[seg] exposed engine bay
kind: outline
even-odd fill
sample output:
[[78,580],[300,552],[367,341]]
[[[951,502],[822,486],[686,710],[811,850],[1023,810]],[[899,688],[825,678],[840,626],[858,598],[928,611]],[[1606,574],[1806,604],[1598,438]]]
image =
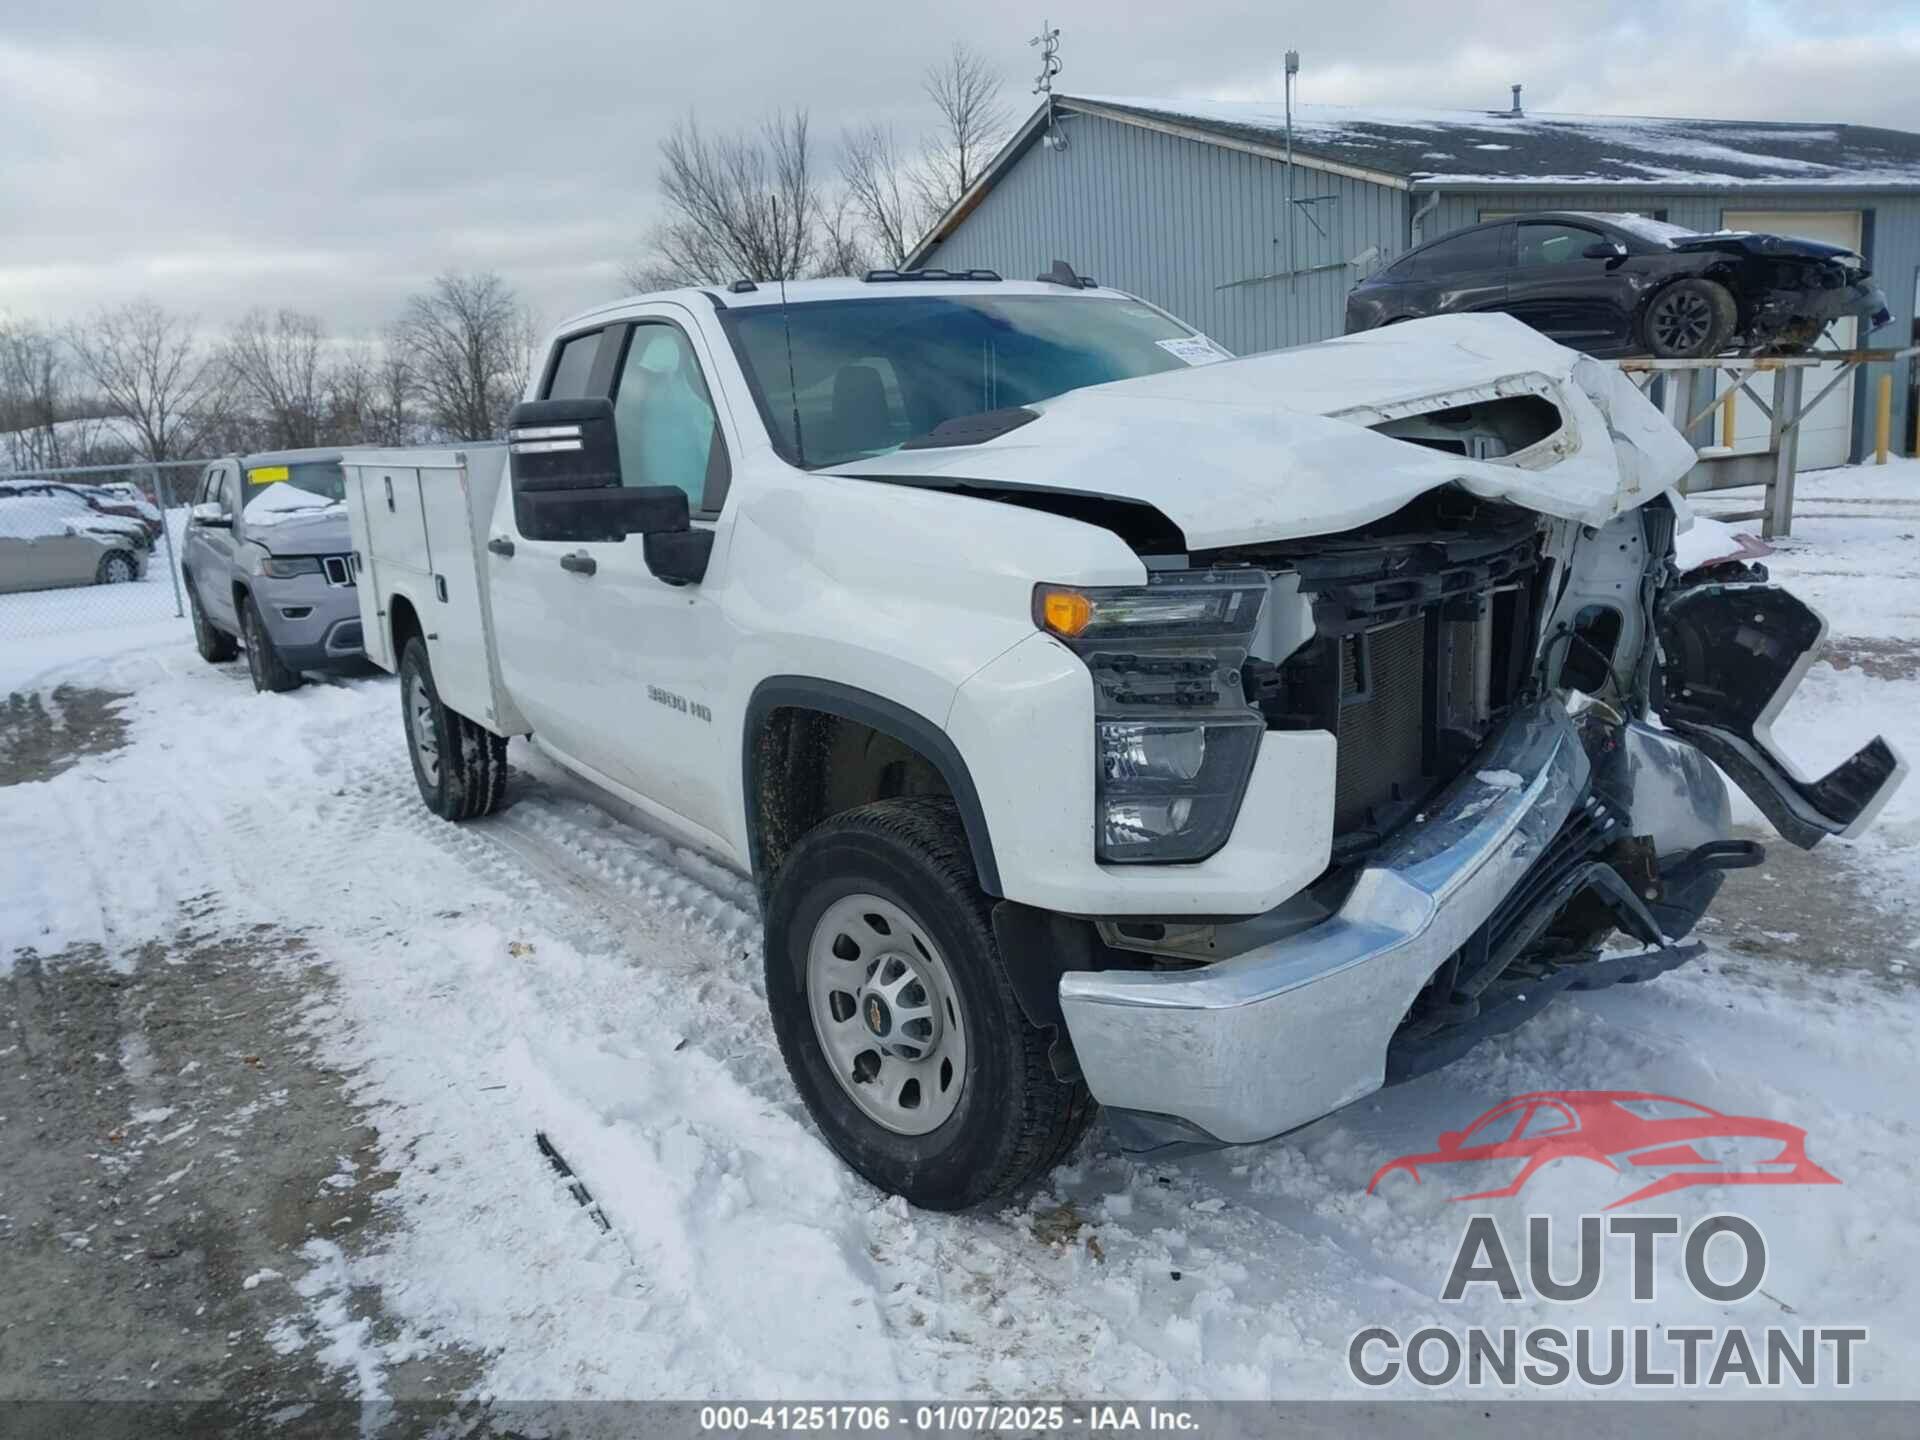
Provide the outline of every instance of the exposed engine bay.
[[[1512,891],[1431,977],[1402,1021],[1388,1052],[1387,1081],[1407,1079],[1447,1063],[1482,1038],[1518,1025],[1558,992],[1651,978],[1699,953],[1687,939],[1731,870],[1763,863],[1762,846],[1733,836],[1728,795],[1716,762],[1793,843],[1809,848],[1828,834],[1858,833],[1902,780],[1905,763],[1878,737],[1824,777],[1804,780],[1771,746],[1766,730],[1819,650],[1825,623],[1754,565],[1726,564],[1683,576],[1673,564],[1676,503],[1663,495],[1596,528],[1450,488],[1432,491],[1385,519],[1344,534],[1214,551],[1195,563],[1266,570],[1271,597],[1241,677],[1246,697],[1272,729],[1326,729],[1338,738],[1332,861],[1319,882],[1273,915],[1213,925],[1118,921],[1101,926],[1107,944],[1176,964],[1225,958],[1336,914],[1373,852],[1425,818],[1426,808],[1464,779],[1518,787],[1522,777],[1475,769],[1491,736],[1523,710],[1554,700],[1572,716],[1588,761],[1585,785],[1565,823]],[[1389,422],[1409,443],[1490,458],[1543,443],[1557,430],[1547,417],[1497,401],[1492,416],[1457,409]]]

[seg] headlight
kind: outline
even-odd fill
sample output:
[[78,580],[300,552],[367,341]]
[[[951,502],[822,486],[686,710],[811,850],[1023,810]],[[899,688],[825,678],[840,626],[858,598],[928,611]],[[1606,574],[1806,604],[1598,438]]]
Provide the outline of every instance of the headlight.
[[1263,717],[1245,699],[1240,670],[1269,588],[1265,576],[1241,571],[1195,571],[1157,576],[1145,587],[1085,589],[1041,584],[1034,589],[1035,623],[1067,644],[1088,665],[1095,691],[1096,806],[1095,847],[1099,860],[1120,863],[1198,862],[1220,849],[1232,831],[1265,727]]
[[260,567],[263,574],[273,578],[289,578],[303,574],[317,574],[321,572],[320,558],[311,556],[285,557],[270,556],[263,559]]

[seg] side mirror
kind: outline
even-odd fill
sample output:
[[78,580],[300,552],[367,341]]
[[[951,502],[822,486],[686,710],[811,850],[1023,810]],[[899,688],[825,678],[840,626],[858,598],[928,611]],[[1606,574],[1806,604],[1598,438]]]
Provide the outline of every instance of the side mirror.
[[232,529],[231,519],[223,513],[217,502],[204,502],[193,505],[188,513],[191,525],[208,528]]
[[511,480],[516,495],[524,492],[619,487],[622,478],[612,402],[601,398],[521,402],[509,414],[508,437]]
[[1626,248],[1617,242],[1599,241],[1588,245],[1582,252],[1583,258],[1609,261],[1626,258],[1627,253]]

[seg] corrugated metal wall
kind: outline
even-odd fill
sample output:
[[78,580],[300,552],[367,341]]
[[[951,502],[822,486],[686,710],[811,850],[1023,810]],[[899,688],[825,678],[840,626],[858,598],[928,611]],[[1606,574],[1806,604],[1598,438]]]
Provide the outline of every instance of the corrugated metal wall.
[[[1760,189],[1709,194],[1662,194],[1654,191],[1577,189],[1519,194],[1490,190],[1442,194],[1439,205],[1421,222],[1423,240],[1478,221],[1484,212],[1551,210],[1627,211],[1645,214],[1662,209],[1670,222],[1708,232],[1720,228],[1726,211],[1779,210],[1837,211],[1858,209],[1872,213],[1869,262],[1896,318],[1893,323],[1862,341],[1875,348],[1897,348],[1912,342],[1916,282],[1920,277],[1920,196],[1860,193],[1835,188],[1791,193]],[[1854,456],[1870,456],[1874,438],[1873,394],[1887,366],[1867,366],[1855,375]],[[1895,367],[1893,432],[1896,448],[1908,432],[1909,360]]]
[[1292,278],[1260,279],[1285,270],[1285,164],[1088,115],[1073,115],[1063,123],[1070,142],[1064,151],[1033,145],[926,263],[951,268],[990,267],[1010,278],[1032,278],[1059,258],[1103,282],[1141,295],[1201,329],[1235,352],[1245,354],[1337,335],[1344,329],[1344,298],[1360,272],[1343,262],[1379,245],[1384,263],[1404,250],[1406,193],[1297,166],[1294,198],[1329,197],[1301,207],[1294,234],[1295,268],[1334,265]]
[[[1033,145],[926,263],[951,268],[990,267],[1013,279],[1039,275],[1058,257],[1105,283],[1142,294],[1243,355],[1342,334],[1345,295],[1361,272],[1343,263],[1378,245],[1382,265],[1404,251],[1410,214],[1429,197],[1295,166],[1295,198],[1330,197],[1300,208],[1294,234],[1296,268],[1330,265],[1292,278],[1268,278],[1286,269],[1284,163],[1077,113],[1063,122],[1070,143],[1064,151]],[[1519,194],[1495,190],[1444,193],[1422,224],[1423,240],[1477,221],[1483,211],[1568,210],[1664,212],[1672,223],[1708,230],[1721,228],[1723,211],[1755,209],[1872,210],[1871,263],[1897,319],[1867,342],[1878,347],[1909,344],[1920,265],[1920,197],[1827,190],[1783,194],[1767,189],[1701,195],[1589,188]],[[1885,367],[1867,367],[1856,383],[1855,453],[1871,452],[1872,394]],[[1902,363],[1895,376],[1895,443],[1907,433],[1908,367]]]

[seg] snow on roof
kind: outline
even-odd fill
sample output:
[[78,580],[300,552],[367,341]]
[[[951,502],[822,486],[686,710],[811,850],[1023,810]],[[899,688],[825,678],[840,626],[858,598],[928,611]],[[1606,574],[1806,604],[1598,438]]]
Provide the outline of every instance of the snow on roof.
[[[1292,114],[1296,154],[1405,178],[1421,184],[1662,184],[1793,187],[1920,186],[1920,134],[1855,125],[1536,113],[1519,116],[1470,110],[1296,105]],[[1057,102],[1066,109],[1088,107],[1165,120],[1223,136],[1269,146],[1284,143],[1286,116],[1282,105],[1266,102],[1175,100],[1117,96],[1060,96]]]

